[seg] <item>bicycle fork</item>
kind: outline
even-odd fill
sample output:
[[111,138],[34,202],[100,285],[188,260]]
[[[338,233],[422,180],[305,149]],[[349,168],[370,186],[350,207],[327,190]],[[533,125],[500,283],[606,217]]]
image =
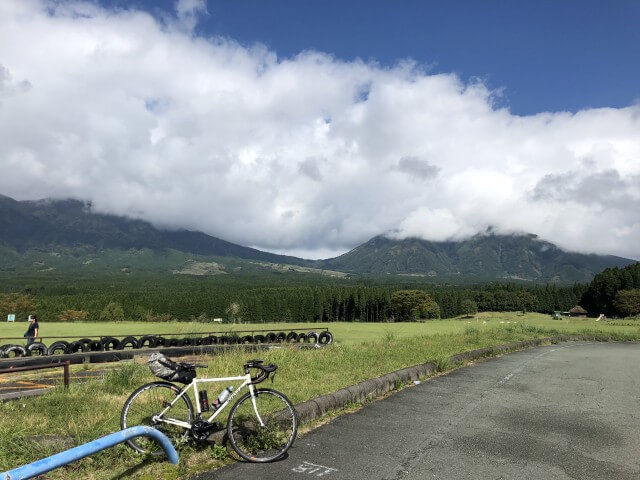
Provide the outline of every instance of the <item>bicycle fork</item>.
[[261,418],[257,408],[256,397],[256,396],[253,385],[250,384],[249,387],[251,394],[251,400],[254,410],[262,428],[266,426]]

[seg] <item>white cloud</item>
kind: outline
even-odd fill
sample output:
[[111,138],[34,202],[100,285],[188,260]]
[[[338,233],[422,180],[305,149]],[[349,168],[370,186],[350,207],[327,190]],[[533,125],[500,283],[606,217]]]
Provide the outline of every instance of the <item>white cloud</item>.
[[494,95],[480,81],[466,85],[455,75],[432,74],[409,61],[387,68],[359,61],[343,62],[319,52],[303,52],[294,58],[281,59],[263,46],[243,47],[228,39],[199,37],[193,32],[200,15],[207,14],[204,1],[177,1],[175,14],[160,21],[143,12],[131,10],[107,11],[91,3],[6,0],[0,3],[0,192],[16,198],[71,197],[91,199],[99,211],[138,216],[164,226],[193,228],[242,244],[315,256],[345,250],[385,230],[437,240],[464,237],[492,226],[502,232],[529,231],[569,249],[640,257],[638,242],[640,226],[640,104],[620,109],[592,109],[575,113],[546,113],[522,117],[493,106]]

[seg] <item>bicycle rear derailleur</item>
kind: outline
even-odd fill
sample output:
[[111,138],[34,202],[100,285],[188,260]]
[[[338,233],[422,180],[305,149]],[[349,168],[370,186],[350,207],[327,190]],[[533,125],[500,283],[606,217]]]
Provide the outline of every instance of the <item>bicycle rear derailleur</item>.
[[196,420],[191,427],[190,433],[193,439],[197,441],[205,441],[213,431],[220,428],[220,425],[216,422],[210,423],[205,420]]

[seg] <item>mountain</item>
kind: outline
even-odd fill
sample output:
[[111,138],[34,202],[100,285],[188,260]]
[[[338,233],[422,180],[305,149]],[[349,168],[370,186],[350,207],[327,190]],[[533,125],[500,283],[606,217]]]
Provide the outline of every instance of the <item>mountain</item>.
[[633,260],[612,256],[589,255],[564,251],[551,243],[539,239],[534,234],[512,235],[498,235],[490,232],[486,234],[478,234],[467,240],[459,241],[432,242],[415,238],[393,239],[383,236],[378,236],[340,256],[322,262],[325,268],[352,273],[376,275],[408,275],[448,281],[462,280],[466,282],[504,280],[518,280],[538,282],[556,282],[561,283],[588,282],[599,272],[608,267],[621,267],[633,263]]
[[308,262],[300,258],[274,254],[242,246],[199,232],[184,230],[161,230],[147,222],[114,215],[101,214],[92,212],[89,204],[75,200],[57,200],[17,201],[5,196],[0,196],[0,245],[14,249],[20,254],[32,250],[41,250],[80,248],[88,251],[144,249],[155,251],[172,250],[207,256],[231,257],[257,261],[296,265],[306,265]]
[[95,274],[109,272],[132,274],[143,272],[195,275],[214,275],[234,273],[311,273],[341,277],[351,275],[394,276],[393,281],[414,279],[420,281],[458,283],[467,283],[506,280],[567,283],[588,282],[599,272],[608,267],[624,266],[635,262],[620,257],[591,255],[567,252],[533,235],[498,235],[490,232],[462,241],[433,242],[412,238],[398,240],[379,235],[337,258],[313,261],[290,256],[278,255],[242,246],[199,232],[184,230],[171,231],[157,228],[145,221],[93,212],[89,204],[75,200],[19,201],[0,195],[0,270],[10,274],[56,271]]

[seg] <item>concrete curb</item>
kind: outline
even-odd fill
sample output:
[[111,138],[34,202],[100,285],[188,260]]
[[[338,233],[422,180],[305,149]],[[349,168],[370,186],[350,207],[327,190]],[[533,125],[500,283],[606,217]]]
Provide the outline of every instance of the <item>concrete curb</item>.
[[[325,395],[294,405],[301,424],[321,418],[329,411],[343,408],[349,404],[375,399],[397,389],[398,383],[409,383],[429,376],[437,372],[438,368],[435,362],[427,362],[389,373],[377,378],[370,379]],[[596,340],[593,336],[567,335],[527,340],[473,350],[451,356],[448,360],[450,365],[459,366],[464,363],[484,358],[492,357],[509,352],[540,346],[544,344],[552,344],[570,341],[583,341]]]

